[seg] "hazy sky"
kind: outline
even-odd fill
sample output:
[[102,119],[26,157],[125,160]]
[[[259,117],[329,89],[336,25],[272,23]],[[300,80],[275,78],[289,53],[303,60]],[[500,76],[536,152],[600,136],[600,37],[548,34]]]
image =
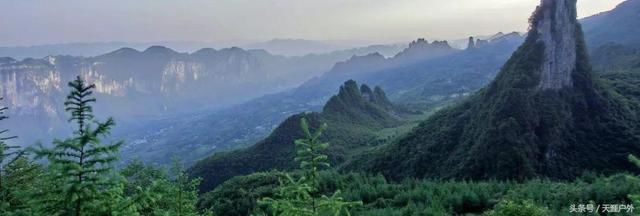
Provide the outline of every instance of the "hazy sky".
[[[0,46],[30,45],[55,43],[120,41],[133,42],[168,41],[224,41],[265,40],[275,38],[299,38],[321,40],[362,40],[380,43],[411,40],[420,37],[431,39],[441,39],[460,38],[472,35],[492,34],[499,31],[524,31],[527,26],[527,19],[540,0],[0,0]],[[583,17],[614,8],[621,0],[578,0],[579,17]]]

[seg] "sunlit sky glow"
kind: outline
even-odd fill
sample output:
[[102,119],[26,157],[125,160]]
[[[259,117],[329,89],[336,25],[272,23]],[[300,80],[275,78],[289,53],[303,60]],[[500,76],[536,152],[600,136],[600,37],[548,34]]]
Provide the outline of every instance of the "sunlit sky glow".
[[[178,41],[232,41],[265,40],[276,38],[299,38],[317,40],[356,40],[383,43],[405,41],[421,37],[432,39],[445,39],[460,38],[472,35],[486,35],[498,32],[523,31],[527,26],[526,20],[540,0],[179,0],[16,0],[0,0],[0,46],[17,46],[60,43],[124,41],[129,42]],[[578,0],[579,17],[584,17],[613,8],[624,0]]]

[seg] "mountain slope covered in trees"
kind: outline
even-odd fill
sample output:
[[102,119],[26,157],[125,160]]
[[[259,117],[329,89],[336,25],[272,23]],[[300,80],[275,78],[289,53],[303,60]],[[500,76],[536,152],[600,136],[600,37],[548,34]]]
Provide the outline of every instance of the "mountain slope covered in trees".
[[581,30],[576,20],[576,0],[559,0],[555,1],[544,1],[531,18],[531,29],[525,42],[512,56],[492,83],[462,103],[439,112],[424,122],[407,136],[388,146],[354,161],[355,165],[371,172],[380,172],[389,177],[396,179],[407,177],[422,177],[474,179],[523,179],[541,176],[556,178],[574,178],[586,172],[611,173],[623,170],[636,170],[626,159],[627,153],[640,153],[640,136],[637,105],[637,101],[625,100],[593,76]]
[[245,149],[222,153],[218,153],[195,164],[189,171],[192,176],[204,178],[201,190],[207,191],[226,180],[235,176],[274,169],[283,170],[289,170],[294,168],[296,164],[293,160],[295,152],[294,140],[303,136],[299,126],[300,118],[306,118],[311,126],[315,128],[322,123],[327,123],[330,128],[322,135],[322,139],[330,141],[330,147],[327,153],[332,164],[338,164],[344,161],[359,148],[377,144],[378,140],[375,132],[381,129],[395,126],[399,124],[402,111],[391,104],[386,97],[385,93],[377,86],[373,92],[367,85],[358,86],[355,81],[348,81],[340,89],[339,93],[331,98],[320,113],[303,113],[294,115],[288,118],[275,129],[268,137]]

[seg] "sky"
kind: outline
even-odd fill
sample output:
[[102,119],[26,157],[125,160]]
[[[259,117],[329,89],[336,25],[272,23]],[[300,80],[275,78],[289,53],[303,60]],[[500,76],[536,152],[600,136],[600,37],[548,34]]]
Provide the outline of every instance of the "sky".
[[[23,46],[64,43],[121,41],[128,42],[189,41],[211,42],[258,41],[279,38],[289,38],[331,41],[367,41],[373,43],[386,43],[406,41],[421,37],[429,39],[455,39],[475,35],[489,35],[498,32],[524,31],[527,27],[527,19],[541,0],[0,0],[0,46]],[[579,18],[611,9],[624,0],[578,0]]]

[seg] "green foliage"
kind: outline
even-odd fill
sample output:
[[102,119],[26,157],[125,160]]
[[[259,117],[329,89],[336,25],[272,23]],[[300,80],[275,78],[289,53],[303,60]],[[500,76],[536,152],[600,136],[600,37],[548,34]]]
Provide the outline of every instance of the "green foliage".
[[633,155],[629,155],[629,161],[631,162],[638,167],[640,167],[640,159],[639,159]]
[[356,81],[349,80],[341,86],[338,94],[329,99],[323,108],[323,114],[335,122],[353,123],[354,122],[371,127],[386,127],[393,126],[398,124],[398,120],[389,113],[398,110],[390,102],[381,88],[376,87],[374,92],[366,85],[362,85],[359,89]]
[[[635,169],[627,163],[625,155],[629,153],[640,153],[640,119],[638,113],[638,102],[624,97],[598,78],[592,78],[591,68],[581,33],[576,34],[576,69],[572,74],[572,86],[554,90],[544,90],[539,87],[541,66],[544,62],[544,44],[538,40],[537,31],[531,31],[525,42],[510,58],[492,83],[463,102],[436,113],[408,134],[388,146],[368,152],[354,160],[346,167],[352,170],[380,173],[395,180],[411,177],[418,178],[433,178],[522,180],[539,177],[548,177],[556,179],[573,179],[587,172],[611,174],[624,170],[629,171]],[[534,15],[532,23],[540,19]]]
[[[69,121],[75,123],[76,129],[72,137],[62,140],[54,140],[54,147],[48,148],[41,145],[37,148],[30,149],[37,157],[46,159],[46,167],[33,162],[20,151],[11,151],[17,148],[3,142],[14,137],[0,137],[0,215],[15,216],[65,215],[80,216],[134,216],[138,215],[151,216],[183,216],[212,215],[207,209],[200,212],[195,208],[198,198],[197,188],[201,179],[191,179],[177,161],[169,172],[145,165],[139,162],[134,162],[125,167],[119,174],[112,165],[117,161],[117,154],[122,142],[104,144],[100,140],[107,136],[115,123],[111,118],[104,122],[95,121],[91,104],[97,102],[92,96],[93,85],[88,85],[79,78],[69,83],[71,91],[65,103],[66,111],[72,114]],[[0,121],[6,118],[3,113],[7,108],[0,108]],[[9,130],[1,130],[1,135]]]
[[[362,200],[363,205],[352,209],[351,214],[356,215],[376,216],[415,215],[480,215],[486,212],[503,208],[504,204],[500,205],[509,201],[517,205],[529,205],[537,207],[531,209],[546,209],[549,215],[567,216],[572,215],[569,211],[571,204],[624,204],[629,202],[628,195],[633,194],[640,194],[640,182],[626,175],[617,175],[609,177],[592,177],[588,179],[581,179],[571,182],[561,182],[545,180],[533,180],[522,182],[480,181],[481,182],[426,180],[405,180],[401,182],[389,182],[382,175],[359,174],[354,173],[340,174],[333,171],[321,171],[319,175],[319,183],[318,194],[330,195],[337,190],[341,190],[341,196],[346,200]],[[224,203],[224,205],[209,205],[199,206],[203,209],[210,208],[220,216],[222,211],[229,213],[223,215],[249,215],[249,213],[242,213],[232,214],[228,212],[240,212],[246,209],[256,209],[256,204],[248,201],[254,197],[272,197],[281,189],[278,179],[282,178],[282,173],[272,172],[268,173],[258,173],[247,176],[240,176],[229,180],[212,192],[205,195],[206,203]],[[294,180],[297,174],[293,173]]]
[[3,199],[0,208],[0,215],[35,215],[31,201],[34,188],[39,188],[46,187],[41,180],[44,174],[44,171],[40,165],[34,163],[27,158],[23,156],[14,160],[14,162],[6,165],[4,168],[3,185],[3,189],[2,193]]
[[284,173],[278,172],[269,172],[265,173],[255,173],[245,176],[239,176],[231,179],[218,186],[214,190],[201,195],[198,205],[198,209],[211,209],[215,215],[250,215],[257,206],[257,200],[264,197],[273,197],[275,192],[275,188],[279,185],[279,181],[285,177]]
[[123,176],[127,179],[125,194],[131,197],[136,197],[140,198],[134,204],[139,215],[168,215],[191,216],[199,215],[196,206],[198,196],[197,187],[200,182],[200,179],[189,179],[179,162],[175,161],[169,172],[151,166],[147,166],[139,161],[134,161],[125,167],[121,172]]
[[349,81],[341,88],[340,93],[327,103],[322,113],[303,113],[291,116],[283,122],[265,139],[245,149],[216,154],[199,162],[188,170],[191,176],[204,178],[200,190],[204,192],[214,189],[218,185],[235,176],[247,175],[256,172],[262,172],[275,169],[285,171],[295,170],[299,166],[295,161],[296,151],[295,146],[290,144],[300,137],[306,136],[299,126],[302,118],[307,119],[310,127],[321,127],[321,122],[325,122],[331,126],[319,138],[326,140],[331,140],[332,145],[327,148],[325,152],[330,163],[335,164],[341,164],[362,149],[382,143],[378,138],[378,131],[384,128],[395,126],[401,122],[393,116],[401,111],[392,111],[382,90],[378,88],[372,91],[367,87],[363,87],[366,96],[362,95],[355,81]]
[[285,174],[285,178],[279,180],[279,186],[273,198],[267,197],[260,199],[258,203],[267,207],[267,212],[271,212],[271,215],[294,216],[344,215],[350,215],[349,209],[355,206],[363,204],[360,202],[346,202],[340,195],[340,190],[336,191],[330,196],[322,195],[318,198],[319,178],[319,170],[330,166],[327,157],[321,152],[328,148],[329,143],[321,143],[319,139],[321,135],[327,128],[326,124],[321,124],[320,128],[312,133],[309,129],[309,125],[306,119],[301,119],[301,127],[306,137],[296,140],[295,144],[297,148],[297,155],[295,160],[300,163],[300,167],[303,174],[299,179],[295,179],[288,174]]
[[[629,195],[629,198],[634,202],[632,203],[636,206],[640,206],[640,193],[637,194]],[[629,155],[629,161],[635,165],[640,168],[640,159],[639,159],[633,155]],[[639,179],[636,175],[635,177],[632,177],[635,181],[640,182],[640,177]]]
[[322,195],[319,197],[315,197],[312,195],[316,190],[316,188],[309,186],[309,183],[305,183],[304,177],[296,180],[287,174],[285,180],[281,181],[274,198],[266,197],[258,201],[258,203],[267,206],[269,211],[273,212],[272,215],[293,216],[308,216],[331,215],[351,215],[348,209],[361,205],[361,202],[345,202],[339,190],[334,192],[331,196]]
[[300,169],[304,172],[304,176],[303,180],[312,187],[316,187],[318,183],[317,181],[319,170],[329,168],[328,157],[323,152],[329,147],[329,143],[320,143],[320,137],[327,127],[326,123],[321,124],[320,128],[313,133],[309,129],[309,125],[306,119],[302,117],[301,122],[301,127],[304,134],[305,138],[295,140],[296,151],[297,149],[295,160],[296,162],[300,163]]
[[[5,179],[8,174],[6,172],[7,167],[10,166],[18,159],[23,155],[23,151],[19,151],[19,146],[8,145],[5,141],[17,138],[16,136],[6,136],[5,134],[10,131],[7,129],[0,129],[0,212],[7,208],[11,199],[11,192],[10,188],[6,186]],[[0,106],[0,121],[4,120],[8,118],[4,112],[9,109],[6,107]],[[0,101],[4,100],[0,97]]]
[[42,212],[53,215],[77,215],[113,214],[120,211],[127,212],[125,201],[121,196],[118,189],[123,185],[122,181],[115,172],[111,164],[117,160],[116,155],[122,142],[103,144],[101,138],[107,136],[115,123],[111,118],[104,122],[95,121],[91,104],[97,101],[92,97],[94,85],[88,85],[79,77],[69,83],[72,92],[66,97],[65,110],[71,114],[69,121],[75,123],[77,127],[73,137],[63,140],[54,140],[54,148],[46,148],[42,146],[34,150],[37,157],[47,159],[49,163],[47,172],[53,184],[41,194]]
[[605,73],[636,72],[640,71],[640,49],[622,45],[614,43],[607,43],[595,49],[591,54],[591,59],[595,70],[600,73]]
[[190,179],[187,174],[179,163],[175,163],[171,170],[174,176],[171,182],[163,182],[164,184],[169,185],[165,191],[165,198],[169,198],[165,202],[163,207],[169,209],[161,214],[155,214],[158,215],[167,215],[190,216],[197,215],[196,205],[198,198],[198,192],[197,188],[200,183],[201,179]]
[[483,214],[485,216],[550,216],[549,212],[544,208],[539,207],[534,205],[531,201],[523,201],[522,203],[518,203],[511,201],[504,201],[497,205],[495,209]]

